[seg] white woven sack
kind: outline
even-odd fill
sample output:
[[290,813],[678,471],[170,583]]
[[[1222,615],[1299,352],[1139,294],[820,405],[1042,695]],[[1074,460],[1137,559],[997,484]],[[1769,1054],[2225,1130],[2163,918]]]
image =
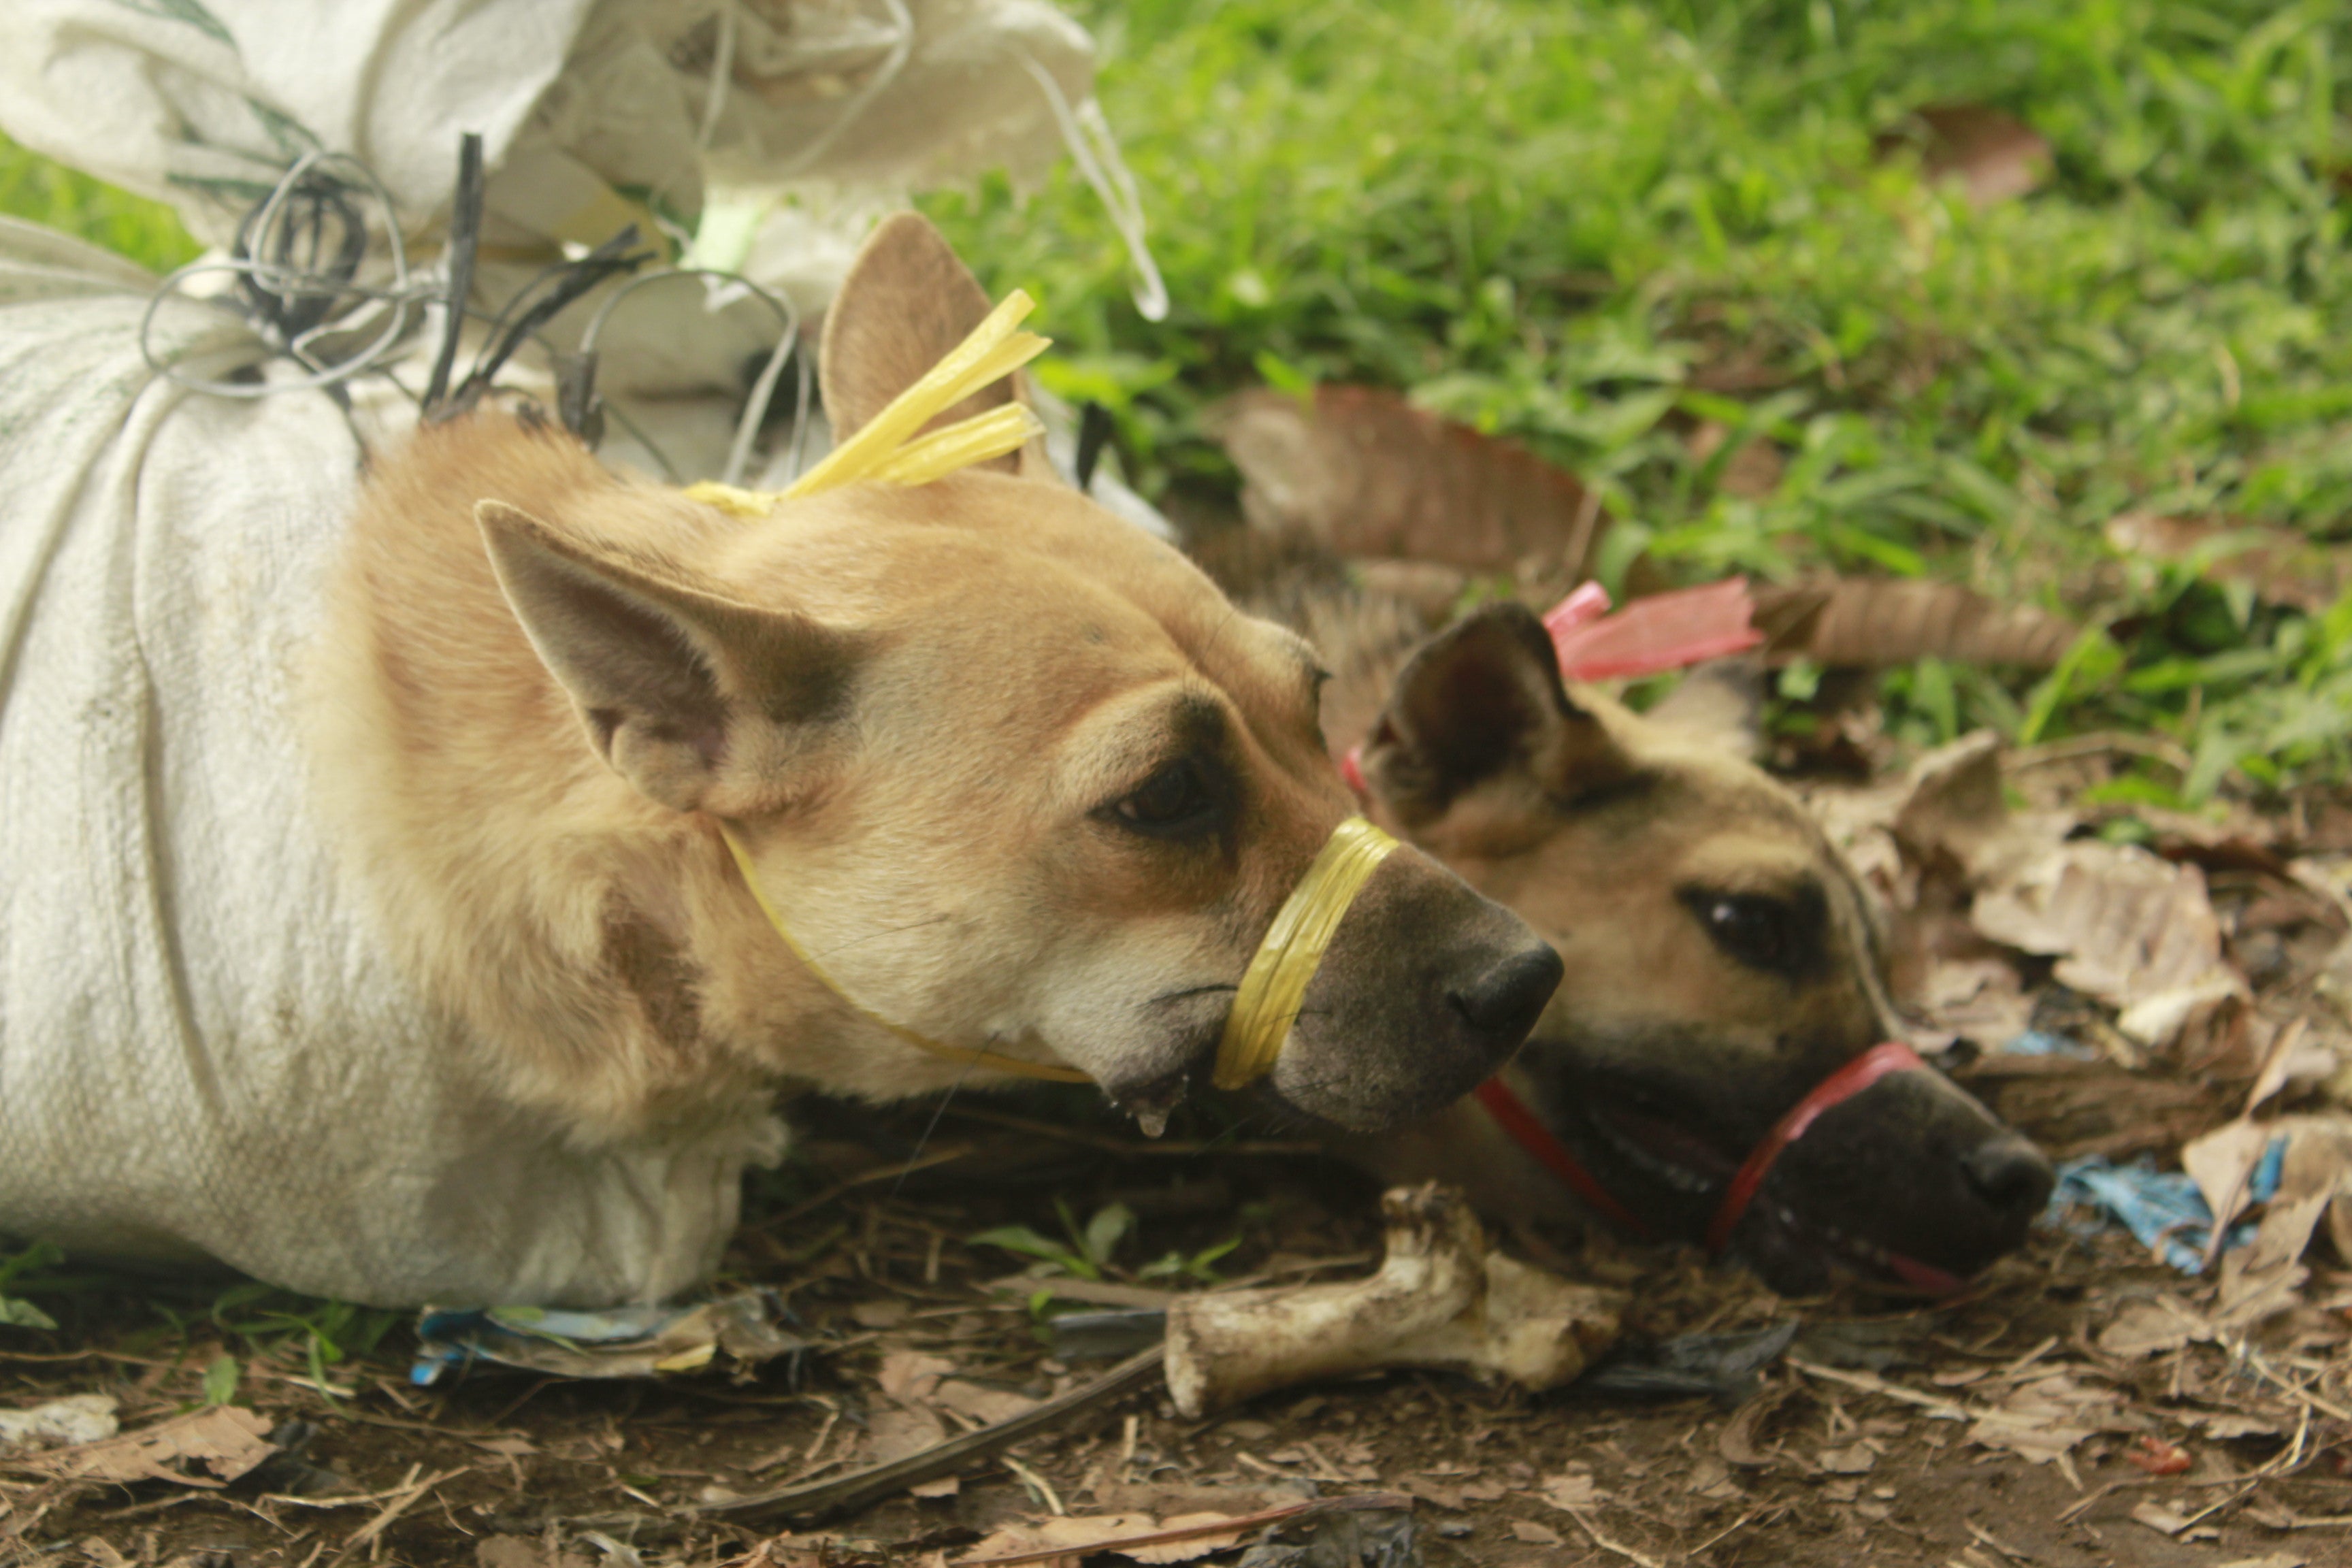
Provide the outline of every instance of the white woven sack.
[[[277,1284],[360,1301],[604,1305],[663,1298],[707,1276],[733,1225],[742,1163],[779,1152],[779,1129],[761,1112],[672,1145],[582,1152],[550,1121],[501,1103],[475,1068],[478,1050],[386,965],[363,901],[341,885],[309,805],[293,700],[361,460],[350,426],[324,395],[299,392],[247,403],[192,395],[145,368],[135,335],[153,280],[119,260],[32,226],[0,220],[0,1234],[54,1239],[75,1253],[175,1262],[211,1258]],[[182,306],[160,323],[169,352],[250,360],[253,347],[230,318]]]

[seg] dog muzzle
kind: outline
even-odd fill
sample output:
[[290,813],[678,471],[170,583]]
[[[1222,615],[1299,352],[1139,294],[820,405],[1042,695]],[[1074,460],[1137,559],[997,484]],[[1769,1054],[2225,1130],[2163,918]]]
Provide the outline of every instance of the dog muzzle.
[[[1379,866],[1398,847],[1395,839],[1360,816],[1339,823],[1278,910],[1242,979],[1223,1032],[1211,1079],[1216,1089],[1230,1090],[1244,1088],[1272,1072],[1304,1003],[1304,996],[1349,908]],[[761,881],[749,851],[733,827],[722,822],[719,828],[749,891],[769,923],[803,966],[853,1012],[906,1044],[971,1067],[1054,1081],[1092,1082],[1090,1076],[1076,1068],[937,1040],[890,1019],[864,1004],[824,967],[796,936]]]
[[[1724,1190],[1704,1234],[1708,1252],[1721,1256],[1780,1156],[1809,1131],[1822,1114],[1894,1073],[1931,1070],[1908,1046],[1891,1041],[1872,1047],[1832,1072],[1787,1111],[1748,1154]],[[1498,1077],[1481,1085],[1473,1095],[1506,1134],[1603,1215],[1638,1237],[1648,1239],[1654,1234],[1582,1163]],[[1914,1285],[1943,1295],[1958,1290],[1963,1282],[1943,1271],[1890,1252],[1887,1260],[1897,1275]]]

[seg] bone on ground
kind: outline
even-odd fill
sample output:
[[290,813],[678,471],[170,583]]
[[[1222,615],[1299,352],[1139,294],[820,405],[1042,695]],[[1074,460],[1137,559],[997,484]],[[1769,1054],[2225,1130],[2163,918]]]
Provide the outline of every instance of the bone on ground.
[[1444,1369],[1541,1391],[1570,1382],[1616,1337],[1623,1297],[1621,1292],[1572,1283],[1490,1249],[1462,1191],[1434,1183],[1385,1193],[1386,1256],[1378,1273],[1343,1283],[1184,1296],[1168,1310],[1166,1378],[1174,1404],[1187,1419],[1289,1384],[1397,1368]]

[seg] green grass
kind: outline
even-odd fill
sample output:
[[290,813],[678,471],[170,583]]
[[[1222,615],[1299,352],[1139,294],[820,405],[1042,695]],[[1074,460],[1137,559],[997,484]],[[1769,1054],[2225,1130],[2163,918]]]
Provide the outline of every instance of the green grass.
[[[1849,570],[1954,575],[2115,628],[2117,658],[2093,648],[2037,692],[1936,667],[1894,671],[1882,692],[1896,731],[1922,742],[1981,721],[2034,739],[2115,724],[2165,733],[2200,760],[2185,777],[2151,763],[2146,790],[2174,802],[2342,771],[2352,713],[2352,647],[2324,621],[2261,605],[2183,566],[2115,557],[2099,529],[2122,509],[2284,525],[2327,541],[2352,528],[2352,275],[2346,256],[2352,15],[2333,5],[2185,0],[1095,0],[1080,6],[1108,48],[1101,92],[1138,178],[1175,305],[1165,323],[1145,323],[1127,300],[1124,255],[1094,195],[1066,166],[1023,197],[999,178],[922,200],[993,289],[1031,288],[1065,353],[1046,373],[1061,391],[1108,404],[1142,484],[1230,492],[1234,478],[1199,419],[1214,398],[1258,382],[1370,381],[1530,446],[1600,485],[1621,519],[1603,575],[1643,551],[1679,578]],[[2056,173],[2041,193],[1979,212],[1874,142],[1916,105],[1956,101],[1999,106],[2052,140]],[[0,208],[45,217],[162,268],[190,251],[169,213],[0,145]],[[1735,495],[1722,486],[1731,444],[1702,461],[1685,438],[1701,419],[1778,446],[1786,468],[1769,494]]]
[[[1101,90],[1141,187],[1176,308],[1154,326],[1126,303],[1121,251],[1090,193],[1066,170],[1024,201],[1000,180],[923,202],[992,285],[1037,292],[1064,350],[1059,388],[1108,404],[1146,486],[1233,484],[1198,421],[1207,401],[1255,381],[1369,380],[1528,445],[1601,484],[1622,518],[1610,572],[1643,548],[1683,578],[1835,569],[1946,574],[2122,626],[2125,659],[2077,659],[2069,680],[2013,701],[1988,682],[1904,669],[1887,683],[1891,722],[1917,741],[1980,721],[2048,736],[2115,723],[2168,732],[2204,760],[2192,775],[2151,777],[2156,795],[2201,799],[2240,763],[2258,784],[2341,768],[2352,690],[2341,638],[2168,566],[2114,560],[2098,529],[2124,508],[2280,523],[2327,539],[2352,529],[2352,289],[2337,174],[2352,159],[2342,121],[2352,26],[2336,6],[2104,0],[2060,8],[2008,0],[1631,5],[1568,0],[1142,3],[1094,15],[1114,52]],[[2056,177],[2042,194],[1980,212],[1873,146],[1913,106],[1986,102],[2021,117],[2053,142]],[[1684,439],[1698,418],[1769,437],[1789,460],[1771,494],[1733,496]],[[2125,673],[2178,660],[2204,661],[2160,690]]]

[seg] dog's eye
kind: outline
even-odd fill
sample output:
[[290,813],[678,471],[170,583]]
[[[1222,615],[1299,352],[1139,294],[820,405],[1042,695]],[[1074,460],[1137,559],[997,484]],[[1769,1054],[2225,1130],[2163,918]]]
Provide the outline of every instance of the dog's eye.
[[1751,967],[1777,974],[1790,974],[1804,967],[1807,958],[1807,937],[1796,911],[1783,900],[1754,895],[1701,896],[1691,901],[1712,940],[1730,957]]
[[1165,764],[1130,794],[1114,804],[1113,812],[1124,826],[1156,837],[1178,837],[1207,827],[1217,816],[1218,802],[1200,765],[1189,758]]

